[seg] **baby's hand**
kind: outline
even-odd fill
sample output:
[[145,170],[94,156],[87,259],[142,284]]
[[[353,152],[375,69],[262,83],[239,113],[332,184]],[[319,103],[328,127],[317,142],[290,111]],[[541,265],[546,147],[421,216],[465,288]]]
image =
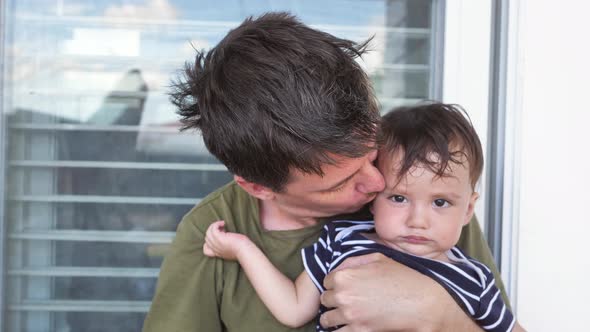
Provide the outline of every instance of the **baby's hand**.
[[211,257],[219,257],[228,260],[237,260],[237,255],[241,248],[249,239],[242,234],[236,233],[226,232],[224,226],[224,221],[216,221],[210,225],[206,233],[205,242],[203,249],[204,255]]

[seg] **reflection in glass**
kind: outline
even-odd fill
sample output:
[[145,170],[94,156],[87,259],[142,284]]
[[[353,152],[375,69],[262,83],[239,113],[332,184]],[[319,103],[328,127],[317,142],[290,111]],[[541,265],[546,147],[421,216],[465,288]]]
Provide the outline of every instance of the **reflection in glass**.
[[231,175],[206,150],[198,134],[178,132],[179,124],[166,94],[170,79],[182,64],[193,57],[196,49],[208,49],[247,16],[270,10],[288,10],[299,16],[306,23],[336,35],[359,41],[373,36],[372,51],[361,62],[372,79],[383,109],[428,98],[432,79],[432,0],[329,1],[193,1],[171,0],[79,1],[8,0],[6,4],[6,38],[3,43],[6,73],[3,77],[2,123],[7,131],[7,177],[2,179],[6,209],[3,221],[8,234],[5,256],[7,267],[5,320],[7,331],[139,331],[154,291],[158,270],[178,223],[186,212],[211,191],[231,180]]

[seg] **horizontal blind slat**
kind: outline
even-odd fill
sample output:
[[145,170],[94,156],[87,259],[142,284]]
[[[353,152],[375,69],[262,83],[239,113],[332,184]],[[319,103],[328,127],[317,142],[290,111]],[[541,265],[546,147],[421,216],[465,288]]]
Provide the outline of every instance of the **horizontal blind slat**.
[[107,242],[140,243],[170,243],[174,236],[175,232],[160,232],[138,231],[126,231],[70,230],[48,230],[42,231],[39,230],[35,231],[13,232],[8,234],[8,239],[29,240],[42,240],[65,241]]
[[50,267],[28,268],[8,269],[8,276],[18,276],[16,277],[27,276],[54,277],[110,277],[133,278],[157,278],[160,270],[156,268],[129,268],[107,267],[75,267]]
[[179,128],[174,126],[167,127],[161,126],[147,126],[125,125],[99,125],[77,124],[56,124],[44,123],[40,124],[36,123],[14,123],[9,125],[9,129],[28,130],[39,130],[72,131],[99,131],[122,132],[143,132],[166,133],[184,135],[186,135],[179,132]]
[[186,170],[209,171],[227,171],[226,167],[220,164],[216,164],[200,163],[196,164],[182,163],[167,163],[145,162],[113,162],[91,161],[79,161],[63,160],[57,161],[45,160],[41,161],[33,160],[14,160],[9,162],[9,165],[15,167],[36,167],[59,168],[102,168],[125,169],[140,169],[163,170]]
[[201,199],[187,198],[156,197],[126,196],[110,196],[88,195],[20,195],[9,197],[7,200],[21,202],[36,202],[59,203],[92,203],[115,204],[139,204],[162,205],[194,205],[199,203]]
[[7,304],[10,311],[34,311],[57,312],[134,312],[143,313],[148,311],[151,302],[147,301],[99,301],[77,300],[48,300],[44,301],[24,301],[20,303]]

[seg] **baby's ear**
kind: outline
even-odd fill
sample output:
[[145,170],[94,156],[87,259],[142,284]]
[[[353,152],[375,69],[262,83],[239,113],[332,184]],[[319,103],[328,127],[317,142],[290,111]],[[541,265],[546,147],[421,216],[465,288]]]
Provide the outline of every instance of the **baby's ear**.
[[469,203],[465,218],[463,225],[467,225],[473,217],[475,205],[479,197],[479,195],[477,192],[473,192],[469,200]]
[[268,200],[274,198],[275,194],[271,189],[265,186],[255,183],[246,180],[240,176],[234,175],[234,179],[236,183],[246,191],[246,192],[252,196],[262,200]]

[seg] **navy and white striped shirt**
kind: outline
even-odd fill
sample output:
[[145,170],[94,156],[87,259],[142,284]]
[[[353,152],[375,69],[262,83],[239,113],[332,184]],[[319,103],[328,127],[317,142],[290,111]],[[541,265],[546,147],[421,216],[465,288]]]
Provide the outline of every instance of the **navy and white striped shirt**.
[[[326,275],[347,258],[377,252],[381,253],[432,278],[444,287],[467,314],[471,316],[479,326],[488,331],[511,331],[515,323],[514,317],[503,301],[499,290],[494,284],[494,276],[487,266],[469,257],[456,246],[446,253],[452,263],[443,262],[404,253],[388,247],[366,238],[360,233],[375,233],[374,223],[370,221],[334,221],[325,225],[322,234],[316,243],[309,247],[302,249],[302,255],[305,268],[308,274],[320,292],[324,292],[323,282]],[[322,306],[320,310],[320,314],[328,309]],[[317,330],[323,331],[318,323]]]

